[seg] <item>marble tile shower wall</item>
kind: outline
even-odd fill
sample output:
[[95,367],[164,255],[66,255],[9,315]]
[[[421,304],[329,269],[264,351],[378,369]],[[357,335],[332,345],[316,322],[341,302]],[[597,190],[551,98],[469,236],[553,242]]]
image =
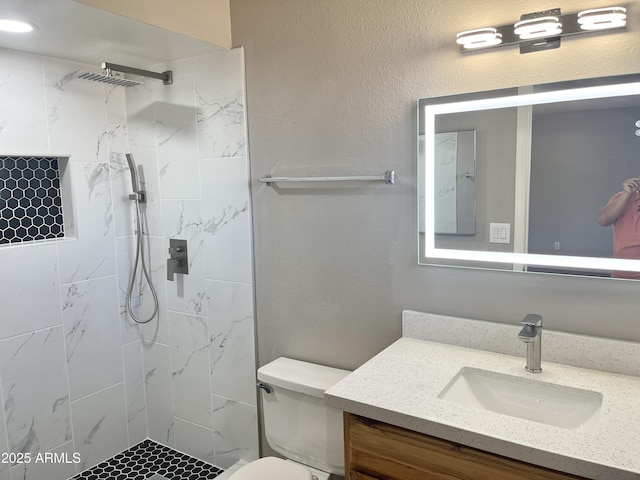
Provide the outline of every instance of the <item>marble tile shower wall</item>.
[[[243,50],[238,49],[151,67],[155,71],[173,70],[174,84],[168,87],[159,82],[147,83],[146,88],[127,88],[128,144],[137,162],[142,166],[148,195],[147,226],[152,254],[152,270],[156,285],[163,285],[160,294],[161,314],[158,322],[154,321],[142,328],[149,437],[154,440],[226,468],[241,459],[253,459],[258,457],[258,431],[255,384],[255,355],[249,177],[245,130]],[[175,276],[175,281],[166,281],[166,255],[170,238],[187,239],[190,274]],[[116,222],[117,235],[129,235],[132,221]],[[148,292],[142,290],[142,312],[150,308]],[[116,216],[126,217],[130,212],[116,210]]]
[[[81,463],[10,465],[0,462],[0,479],[65,479],[148,437],[225,467],[240,459],[257,457],[257,422],[254,377],[255,373],[248,170],[245,148],[242,53],[241,49],[175,63],[175,84],[165,87],[160,83],[126,89],[74,79],[76,70],[95,70],[94,66],[0,49],[0,152],[4,154],[69,154],[76,208],[75,217],[77,240],[0,247],[0,394],[4,408],[0,412],[0,452],[29,452],[80,453]],[[129,176],[123,153],[131,151],[142,168],[149,196],[146,229],[149,234],[152,273],[160,299],[160,318],[139,329],[125,314],[124,299],[133,252],[134,221],[128,195]],[[189,240],[191,275],[166,282],[165,259],[170,236]],[[149,308],[149,292],[143,287],[135,307],[144,314]]]
[[46,453],[80,454],[80,463],[19,464],[11,465],[0,461],[0,479],[64,479],[145,438],[147,433],[144,391],[143,352],[141,339],[122,335],[126,332],[121,323],[112,184],[112,161],[116,155],[117,133],[126,127],[125,90],[73,78],[75,71],[96,68],[54,58],[36,56],[8,50],[0,50],[0,151],[4,154],[49,154],[69,156],[73,192],[76,200],[75,223],[77,239],[58,242],[45,242],[0,248],[0,390],[3,408],[0,412],[0,452]]

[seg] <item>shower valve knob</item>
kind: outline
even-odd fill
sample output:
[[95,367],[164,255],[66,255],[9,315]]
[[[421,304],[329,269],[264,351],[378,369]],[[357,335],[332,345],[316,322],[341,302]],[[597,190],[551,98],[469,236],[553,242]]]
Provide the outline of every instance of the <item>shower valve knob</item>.
[[178,260],[173,259],[169,258],[168,260],[167,258],[167,280],[169,281],[173,281],[174,279],[174,275],[177,269],[179,264]]
[[170,239],[170,246],[168,250],[170,256],[167,260],[167,280],[174,281],[174,273],[189,274],[189,268],[187,246],[187,241],[179,239]]

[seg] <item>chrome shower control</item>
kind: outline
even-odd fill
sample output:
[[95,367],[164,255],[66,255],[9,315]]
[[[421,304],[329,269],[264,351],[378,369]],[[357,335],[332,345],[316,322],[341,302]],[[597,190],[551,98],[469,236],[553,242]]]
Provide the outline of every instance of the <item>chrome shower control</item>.
[[188,274],[189,272],[188,254],[187,247],[187,241],[180,239],[170,239],[170,246],[168,250],[170,256],[167,260],[167,280],[172,281],[174,280],[174,274],[178,273],[183,274]]

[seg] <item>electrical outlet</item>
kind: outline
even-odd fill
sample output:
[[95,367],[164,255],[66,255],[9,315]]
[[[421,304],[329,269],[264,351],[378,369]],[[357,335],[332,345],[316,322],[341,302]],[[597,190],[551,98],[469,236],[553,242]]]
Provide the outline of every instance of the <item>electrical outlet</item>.
[[554,242],[554,250],[560,250],[560,242],[556,242],[558,241]]

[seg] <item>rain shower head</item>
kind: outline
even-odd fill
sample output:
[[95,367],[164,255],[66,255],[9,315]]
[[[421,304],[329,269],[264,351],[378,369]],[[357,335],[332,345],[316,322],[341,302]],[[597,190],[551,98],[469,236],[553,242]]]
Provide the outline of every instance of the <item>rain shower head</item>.
[[103,63],[102,66],[104,73],[100,74],[85,72],[78,74],[78,78],[127,87],[139,85],[143,84],[143,82],[113,75],[113,72],[129,73],[138,76],[162,80],[164,85],[173,84],[173,78],[171,70],[160,73],[136,68],[108,63]]
[[135,80],[127,79],[122,77],[118,77],[111,74],[98,74],[86,72],[83,72],[78,75],[78,78],[95,81],[99,82],[104,83],[127,87],[139,85],[143,84],[143,82]]

